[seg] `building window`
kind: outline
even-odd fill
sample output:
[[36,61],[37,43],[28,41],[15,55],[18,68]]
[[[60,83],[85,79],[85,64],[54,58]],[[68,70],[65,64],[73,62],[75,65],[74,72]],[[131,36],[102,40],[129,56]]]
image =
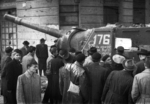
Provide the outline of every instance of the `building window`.
[[147,1],[143,0],[133,0],[133,23],[138,24],[145,24],[145,9],[146,7],[145,2]]
[[15,2],[17,0],[0,0],[0,3],[4,3],[11,2]]
[[113,24],[117,22],[119,22],[119,2],[120,4],[119,0],[104,0],[104,4],[103,2],[104,6],[103,8],[104,18],[104,24],[110,23]]
[[113,24],[119,21],[119,11],[118,7],[114,6],[104,6],[104,24],[110,23]]
[[7,10],[1,10],[0,13],[0,28],[1,32],[0,30],[1,42],[1,47],[0,47],[3,53],[5,49],[5,48],[9,46],[13,48],[17,48],[17,25],[11,22],[9,22],[3,19],[4,14],[7,13],[11,14],[12,15],[16,15],[16,9],[11,9]]
[[60,7],[58,8],[60,8],[59,13],[60,11],[60,29],[64,29],[66,26],[66,28],[69,27],[78,26],[79,24],[79,8],[78,4],[66,5],[61,5],[60,3]]

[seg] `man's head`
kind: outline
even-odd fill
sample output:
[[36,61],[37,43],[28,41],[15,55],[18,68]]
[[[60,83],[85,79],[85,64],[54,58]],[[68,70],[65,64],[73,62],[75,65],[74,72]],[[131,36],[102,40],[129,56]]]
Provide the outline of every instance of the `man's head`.
[[8,54],[10,57],[11,55],[11,54],[13,50],[14,49],[10,47],[6,47],[5,51],[7,55]]
[[79,54],[83,54],[82,53],[81,51],[77,51],[76,53],[75,51],[75,56]]
[[32,53],[30,54],[34,55],[36,48],[34,46],[30,46],[28,49],[28,53]]
[[90,54],[88,55],[93,55],[96,51],[97,53],[97,48],[95,47],[91,47],[88,52]]
[[101,56],[102,55],[97,52],[95,52],[92,56],[92,61],[95,62],[100,62]]
[[28,46],[30,43],[28,41],[24,41],[23,44],[24,46]]
[[38,71],[38,66],[37,62],[33,59],[27,63],[27,69],[32,72],[35,73],[36,71],[37,69]]
[[112,61],[117,64],[122,64],[125,59],[125,57],[121,55],[117,54],[115,54],[114,56],[113,54]]
[[77,51],[73,48],[70,48],[69,51],[71,53],[75,53]]
[[69,57],[69,52],[67,50],[61,49],[59,52],[59,56],[63,58],[64,59],[68,59]]
[[16,60],[20,61],[21,59],[22,51],[19,49],[15,49],[13,52],[13,58]]
[[57,49],[55,45],[54,45],[50,47],[50,53],[55,56],[59,55],[58,54],[58,53]]
[[123,55],[124,51],[124,47],[120,46],[118,46],[116,52],[117,53],[121,55]]
[[137,69],[136,68],[134,61],[135,60],[129,59],[123,61],[123,66],[126,71],[131,71],[131,72]]
[[85,55],[83,53],[79,53],[81,54],[76,55],[76,61],[82,65],[83,64],[85,59]]
[[148,51],[144,49],[142,49],[137,53],[138,55],[140,60],[145,60],[146,56],[148,55]]
[[40,38],[40,43],[43,44],[45,43],[45,39],[43,37],[41,40]]
[[145,60],[145,66],[148,68],[150,68],[150,56],[147,56]]
[[106,55],[102,57],[102,61],[105,62],[111,63],[111,59],[110,55],[106,54]]

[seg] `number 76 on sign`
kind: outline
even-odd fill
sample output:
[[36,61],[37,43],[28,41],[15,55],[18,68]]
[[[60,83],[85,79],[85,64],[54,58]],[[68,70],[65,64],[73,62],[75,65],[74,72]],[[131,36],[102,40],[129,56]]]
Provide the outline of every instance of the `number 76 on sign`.
[[[99,44],[97,45],[101,44],[106,45],[110,44],[110,34],[97,34],[93,37],[94,39],[93,43],[94,45]],[[97,42],[98,42],[98,43],[97,44]]]

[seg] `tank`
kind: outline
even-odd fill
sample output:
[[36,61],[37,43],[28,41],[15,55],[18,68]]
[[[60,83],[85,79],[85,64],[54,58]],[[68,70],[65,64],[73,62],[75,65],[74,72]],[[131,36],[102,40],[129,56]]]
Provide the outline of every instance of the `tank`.
[[54,37],[58,38],[57,45],[58,49],[63,49],[70,50],[68,49],[73,48],[77,51],[79,51],[83,50],[83,48],[86,43],[86,42],[92,33],[93,31],[93,29],[89,29],[87,30],[79,28],[74,28],[66,33],[67,34],[62,34],[61,30],[56,29],[45,26],[42,26],[38,24],[30,23],[30,22],[23,19],[9,14],[5,14],[4,17],[5,20],[12,22],[16,24],[20,25],[36,30],[50,35]]

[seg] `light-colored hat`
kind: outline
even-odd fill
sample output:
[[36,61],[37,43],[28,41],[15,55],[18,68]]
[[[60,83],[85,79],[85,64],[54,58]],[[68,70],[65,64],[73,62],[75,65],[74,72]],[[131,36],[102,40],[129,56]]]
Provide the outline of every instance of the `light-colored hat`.
[[112,58],[114,62],[118,64],[122,64],[125,59],[125,57],[118,54],[117,54],[112,57]]
[[132,71],[136,69],[137,68],[135,64],[133,59],[128,59],[123,61],[123,65],[124,69],[128,71]]

